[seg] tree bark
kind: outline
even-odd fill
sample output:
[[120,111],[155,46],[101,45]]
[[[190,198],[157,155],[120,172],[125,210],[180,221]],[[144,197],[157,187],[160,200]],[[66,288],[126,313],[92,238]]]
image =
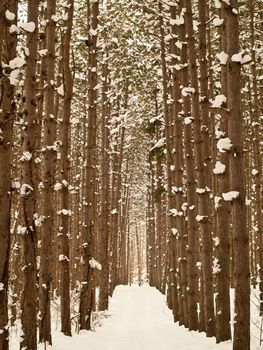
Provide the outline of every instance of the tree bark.
[[16,15],[14,22],[17,20],[17,14],[18,0],[10,0],[8,1],[3,1],[0,5],[0,94],[0,180],[0,288],[0,327],[1,331],[0,338],[0,350],[8,350],[9,346],[8,338],[9,334],[8,329],[8,289],[9,267],[10,243],[10,220],[11,198],[11,170],[13,125],[15,112],[14,91],[14,87],[10,82],[8,76],[3,74],[2,62],[7,64],[16,57],[16,46],[17,42],[16,33],[10,34],[9,27],[12,23],[5,18],[5,11],[8,10]]
[[[193,88],[193,92],[191,92],[192,100],[192,115],[194,126],[195,164],[196,163],[198,203],[198,210],[199,220],[198,218],[202,241],[202,264],[204,287],[205,328],[207,336],[211,337],[215,335],[215,318],[214,313],[213,290],[212,263],[212,235],[210,203],[210,196],[209,181],[210,175],[205,168],[205,160],[204,156],[206,152],[207,143],[201,133],[201,117],[199,105],[199,91],[198,76],[195,53],[195,49],[193,27],[192,7],[190,2],[186,0],[186,14],[185,16],[188,36],[187,40],[191,86]],[[205,106],[203,106],[203,110],[207,113]]]
[[69,160],[70,144],[70,127],[71,105],[73,89],[73,79],[70,64],[70,48],[74,8],[74,0],[69,0],[66,12],[67,18],[67,28],[62,40],[63,59],[62,63],[63,77],[63,88],[64,92],[63,101],[63,119],[61,127],[61,158],[60,181],[62,185],[61,196],[61,207],[59,219],[60,257],[60,288],[61,310],[61,331],[66,335],[71,336],[70,300],[70,288],[69,263],[70,259],[69,254],[70,249],[69,242],[70,233],[69,232],[69,215],[63,215],[63,210],[67,210],[68,213],[70,204],[68,186],[70,178],[69,176],[70,166]]
[[[37,284],[36,251],[36,236],[35,213],[37,213],[37,185],[35,176],[36,172],[35,165],[37,140],[39,133],[38,129],[39,123],[36,108],[37,104],[36,97],[36,68],[38,41],[38,10],[39,0],[28,0],[28,22],[35,22],[35,30],[31,33],[27,33],[27,46],[29,50],[29,56],[27,56],[27,63],[25,75],[25,95],[24,114],[26,122],[26,126],[24,130],[24,134],[22,164],[22,184],[21,191],[22,217],[23,227],[27,230],[23,235],[23,254],[24,266],[23,270],[24,276],[21,305],[22,309],[21,322],[22,320],[23,337],[20,346],[21,349],[25,347],[29,350],[37,350]],[[23,156],[28,153],[29,157]]]
[[228,123],[229,131],[229,136],[232,146],[230,152],[230,159],[229,163],[230,169],[230,179],[231,191],[237,191],[237,198],[234,198],[231,203],[232,215],[234,260],[235,286],[235,310],[234,327],[233,350],[250,350],[250,288],[249,265],[249,235],[247,231],[246,218],[245,191],[244,165],[243,158],[243,128],[241,106],[241,63],[233,60],[233,55],[238,54],[240,50],[239,41],[238,2],[235,0],[231,0],[226,12],[227,18],[227,27],[228,49],[229,60],[228,71],[228,98],[227,102],[229,113]]
[[83,256],[84,260],[83,273],[80,301],[80,329],[91,330],[91,320],[92,310],[94,306],[95,290],[94,272],[91,263],[91,259],[94,258],[95,236],[96,206],[96,159],[97,135],[96,136],[97,120],[97,101],[96,90],[95,88],[97,84],[97,34],[98,26],[99,0],[91,4],[91,22],[92,36],[89,32],[89,41],[91,44],[89,62],[88,81],[89,79],[88,100],[89,105],[88,110],[88,122],[86,156],[86,180],[85,207],[85,212],[83,237],[84,241],[83,246]]
[[260,134],[260,109],[259,92],[257,80],[257,67],[255,47],[255,26],[254,19],[255,5],[253,1],[249,0],[250,26],[251,50],[251,56],[253,64],[251,64],[253,98],[252,103],[252,110],[253,120],[252,125],[254,126],[253,131],[254,136],[253,138],[254,160],[254,168],[256,172],[254,176],[255,180],[256,202],[255,204],[256,216],[257,233],[256,234],[257,238],[256,239],[257,242],[256,247],[259,252],[259,277],[260,281],[259,285],[260,291],[260,314],[263,315],[263,237],[262,239],[263,232],[262,223],[263,225],[262,202],[262,158],[260,146],[261,135]]
[[53,233],[53,220],[54,216],[53,199],[55,163],[56,147],[55,148],[56,132],[55,109],[54,98],[55,91],[54,88],[55,66],[55,47],[56,25],[52,17],[56,12],[56,0],[47,0],[47,20],[48,20],[46,32],[46,47],[48,51],[45,68],[46,70],[46,89],[44,92],[45,96],[44,123],[43,153],[42,174],[43,189],[42,196],[43,200],[42,205],[42,214],[44,218],[42,225],[41,238],[40,265],[39,293],[40,313],[39,336],[39,341],[51,344],[51,316],[50,309],[51,287],[52,280],[50,263],[51,259],[51,249]]
[[[184,147],[185,157],[186,179],[187,203],[187,210],[188,244],[187,254],[188,282],[188,311],[193,309],[193,313],[190,318],[191,322],[188,326],[196,328],[197,316],[197,270],[196,266],[197,260],[197,251],[198,241],[196,217],[196,197],[195,193],[196,189],[195,178],[195,170],[194,157],[192,145],[192,123],[185,122],[191,117],[191,101],[189,95],[182,95],[183,103],[183,109],[180,113],[183,118],[184,124]],[[181,83],[183,87],[189,87],[189,72],[187,66],[188,61],[187,56],[187,46],[184,44],[181,51],[181,62],[182,66],[181,71]],[[180,26],[180,40],[185,43],[186,40],[186,27],[185,23]],[[183,3],[181,0],[180,6],[181,10],[183,7]]]
[[109,285],[109,262],[108,257],[109,251],[109,235],[110,227],[109,229],[110,212],[109,208],[110,203],[109,192],[109,169],[110,165],[109,158],[109,133],[108,122],[110,110],[109,103],[107,95],[108,89],[108,76],[109,72],[107,63],[104,61],[102,68],[103,77],[102,94],[102,123],[101,128],[102,138],[101,153],[102,151],[101,160],[101,201],[100,224],[100,259],[102,266],[101,276],[100,283],[100,292],[99,309],[103,311],[108,309]]
[[[222,200],[222,193],[228,192],[229,188],[229,157],[228,152],[218,152],[217,160],[225,166],[225,172],[216,175],[217,179],[216,199],[215,204],[219,199],[219,203],[215,205],[216,235],[218,238],[218,242],[216,248],[216,252],[220,268],[216,275],[217,279],[216,314],[216,336],[217,342],[225,341],[231,339],[230,318],[230,298],[229,294],[230,282],[230,232],[229,228],[230,222],[230,212],[229,203]],[[221,17],[224,21],[221,27],[221,52],[227,52],[227,42],[226,23],[227,19],[225,14],[224,3],[221,6]],[[221,110],[220,129],[223,133],[223,137],[227,137],[228,133],[228,113],[222,108]],[[221,94],[227,96],[227,65],[221,65]]]

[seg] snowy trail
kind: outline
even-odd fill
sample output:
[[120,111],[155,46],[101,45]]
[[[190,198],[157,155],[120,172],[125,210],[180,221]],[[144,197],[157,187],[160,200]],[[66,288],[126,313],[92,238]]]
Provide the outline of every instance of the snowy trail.
[[110,313],[112,316],[104,320],[102,326],[97,328],[95,332],[85,332],[78,335],[74,335],[72,338],[63,336],[59,331],[54,334],[52,349],[61,350],[148,350],[195,350],[199,349],[206,350],[231,350],[231,342],[215,345],[215,339],[207,339],[204,334],[200,334],[196,332],[190,332],[183,327],[174,324],[172,314],[165,304],[165,298],[155,289],[148,286],[138,287],[119,286],[116,289],[110,305]]

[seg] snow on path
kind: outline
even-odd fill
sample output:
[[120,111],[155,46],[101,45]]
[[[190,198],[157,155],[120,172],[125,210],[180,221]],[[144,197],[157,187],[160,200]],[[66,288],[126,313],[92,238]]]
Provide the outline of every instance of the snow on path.
[[112,316],[104,320],[102,326],[97,328],[95,332],[82,332],[78,335],[73,335],[72,338],[63,336],[59,331],[55,333],[53,339],[53,346],[49,349],[60,350],[200,350],[231,350],[231,342],[216,344],[214,338],[206,338],[204,333],[190,332],[186,329],[174,323],[172,314],[165,304],[165,297],[158,292],[157,290],[146,285],[141,287],[133,286],[118,286],[115,291],[111,302],[109,311]]

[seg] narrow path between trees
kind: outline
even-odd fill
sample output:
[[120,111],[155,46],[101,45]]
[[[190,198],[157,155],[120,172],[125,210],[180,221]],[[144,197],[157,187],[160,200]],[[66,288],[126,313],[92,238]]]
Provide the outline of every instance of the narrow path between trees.
[[158,292],[157,290],[146,285],[141,287],[135,286],[130,287],[126,286],[118,286],[115,291],[110,306],[110,317],[104,320],[102,326],[97,328],[95,332],[85,332],[78,335],[74,335],[72,338],[63,336],[61,333],[55,333],[54,338],[54,345],[51,349],[62,350],[166,350],[230,350],[231,346],[230,342],[223,343],[216,345],[215,339],[206,338],[204,334],[200,334],[196,332],[190,332],[183,327],[174,324],[172,314],[165,304],[165,297]]

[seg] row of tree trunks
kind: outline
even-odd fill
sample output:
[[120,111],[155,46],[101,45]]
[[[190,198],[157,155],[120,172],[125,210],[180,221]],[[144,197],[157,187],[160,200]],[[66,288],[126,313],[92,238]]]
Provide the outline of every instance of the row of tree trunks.
[[[244,145],[243,137],[244,127],[240,121],[241,101],[241,63],[236,57],[239,52],[238,3],[234,1],[229,4],[221,4],[219,14],[222,21],[219,33],[221,39],[220,70],[221,82],[220,93],[225,102],[215,110],[209,108],[209,99],[214,97],[214,78],[210,75],[211,65],[206,59],[211,56],[211,31],[208,19],[209,7],[204,1],[198,0],[198,37],[194,31],[193,11],[191,2],[181,1],[168,9],[158,2],[160,39],[160,58],[163,76],[162,87],[163,109],[165,125],[166,155],[168,219],[170,236],[168,245],[167,274],[167,303],[173,311],[175,320],[191,329],[198,329],[206,332],[207,336],[216,336],[217,342],[231,339],[230,320],[230,299],[229,292],[231,276],[236,293],[235,304],[236,314],[234,331],[233,348],[249,349],[249,240],[248,227],[246,223],[245,188],[250,188],[251,184],[245,185],[245,179],[243,153]],[[160,185],[160,163],[157,158],[156,166],[149,173],[154,185],[148,186],[147,223],[147,260],[150,284],[160,289],[160,278],[153,266],[156,258],[160,260],[159,239],[152,238],[157,233],[158,238],[163,234],[164,228],[160,229],[160,218],[158,214],[158,202],[156,206],[156,217],[152,216],[152,200]],[[255,236],[259,238],[258,232],[261,221],[261,164],[259,136],[260,132],[257,108],[258,104],[257,95],[257,72],[253,63],[252,75],[254,128],[253,155],[253,171],[256,196],[255,216],[253,220],[257,231]],[[250,2],[250,27],[253,49],[255,46],[253,8]],[[254,270],[257,263],[261,267],[261,241],[257,242],[258,251],[252,259]],[[170,29],[166,31],[165,25],[170,11]],[[212,156],[216,166],[212,169]],[[238,222],[238,212],[243,218]],[[255,49],[254,54],[252,60],[256,62]],[[246,176],[251,182],[251,174]],[[225,61],[223,55],[229,58]]]

